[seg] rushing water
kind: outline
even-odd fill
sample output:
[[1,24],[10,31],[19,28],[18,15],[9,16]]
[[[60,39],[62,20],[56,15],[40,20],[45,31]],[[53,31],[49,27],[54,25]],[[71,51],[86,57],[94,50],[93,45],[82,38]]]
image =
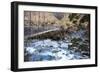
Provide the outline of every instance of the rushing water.
[[25,58],[26,60],[24,61],[43,61],[58,60],[67,60],[82,59],[88,59],[89,57],[85,55],[84,57],[80,52],[77,51],[77,53],[75,50],[71,50],[69,47],[69,45],[73,44],[71,43],[70,42],[66,40],[67,41],[63,40],[55,41],[50,39],[40,40],[35,39],[33,40],[29,43],[28,42],[28,46],[25,47]]

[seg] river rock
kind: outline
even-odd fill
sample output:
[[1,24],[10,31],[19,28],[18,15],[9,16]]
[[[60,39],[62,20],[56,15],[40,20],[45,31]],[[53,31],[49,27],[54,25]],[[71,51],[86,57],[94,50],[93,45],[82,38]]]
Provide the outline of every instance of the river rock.
[[35,52],[37,50],[32,47],[27,47],[26,50],[29,54],[31,54]]

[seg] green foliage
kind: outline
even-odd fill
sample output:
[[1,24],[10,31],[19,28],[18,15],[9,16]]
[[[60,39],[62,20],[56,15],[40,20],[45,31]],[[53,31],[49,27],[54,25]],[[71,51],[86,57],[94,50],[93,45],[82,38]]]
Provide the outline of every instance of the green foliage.
[[81,51],[89,51],[88,45],[89,46],[88,44],[81,44],[80,46],[79,44],[79,49],[81,49]]
[[71,41],[73,44],[79,43],[83,40],[80,38],[73,38]]
[[79,19],[79,16],[75,16],[76,19]]
[[[71,41],[72,45],[69,45],[68,48],[71,49],[69,48],[74,49],[76,50],[74,51],[81,51],[82,53],[82,51],[85,52],[85,56],[86,55],[90,55],[88,54],[90,51],[89,44],[89,40],[88,39],[83,41],[81,38],[73,38]],[[76,48],[78,49],[75,49]],[[84,54],[84,53],[83,53],[83,54]]]
[[80,24],[79,23],[78,30],[83,29],[84,31],[85,27]]
[[85,14],[84,17],[79,21],[82,23],[91,21],[90,20],[90,14]]
[[78,22],[76,20],[72,22],[75,24]]
[[75,13],[73,13],[69,15],[70,22],[71,20],[72,22],[73,18],[75,18],[77,14]]
[[72,45],[68,47],[71,47],[69,48],[77,47],[78,48],[80,44],[81,41],[82,43],[82,39],[80,38],[73,38],[71,41]]

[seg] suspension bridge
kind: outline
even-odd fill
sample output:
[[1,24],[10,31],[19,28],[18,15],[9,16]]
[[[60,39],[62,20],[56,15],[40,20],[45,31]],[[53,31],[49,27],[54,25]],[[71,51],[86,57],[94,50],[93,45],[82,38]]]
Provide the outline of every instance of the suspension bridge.
[[34,34],[27,35],[23,38],[26,39],[31,38],[39,35],[49,33],[49,32],[60,31],[62,29],[60,28],[53,28],[51,29],[50,29],[42,31],[39,32]]

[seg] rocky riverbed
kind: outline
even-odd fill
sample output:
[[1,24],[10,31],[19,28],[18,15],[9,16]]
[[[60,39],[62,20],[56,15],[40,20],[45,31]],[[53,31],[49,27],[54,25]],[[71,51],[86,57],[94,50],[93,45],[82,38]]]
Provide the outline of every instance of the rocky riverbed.
[[49,39],[43,39],[45,40],[41,39],[43,40],[32,39],[34,40],[30,40],[32,41],[26,45],[24,49],[25,49],[24,56],[24,61],[44,61],[59,60],[73,60],[78,59],[76,60],[81,59],[87,59],[90,57],[87,55],[85,55],[80,52],[81,51],[77,51],[75,50],[70,48],[69,46],[73,44],[73,43],[70,42],[66,40],[59,40],[57,41]]

